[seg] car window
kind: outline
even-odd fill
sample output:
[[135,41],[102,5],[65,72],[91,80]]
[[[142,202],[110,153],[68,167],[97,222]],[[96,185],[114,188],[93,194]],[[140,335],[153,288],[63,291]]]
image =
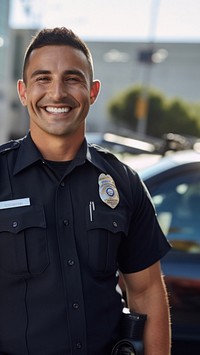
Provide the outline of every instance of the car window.
[[182,175],[178,177],[171,177],[166,181],[160,182],[158,186],[153,188],[151,191],[152,198],[157,212],[158,220],[163,231],[167,236],[171,243],[174,249],[194,253],[200,253],[200,178],[199,174],[192,173],[187,175]]

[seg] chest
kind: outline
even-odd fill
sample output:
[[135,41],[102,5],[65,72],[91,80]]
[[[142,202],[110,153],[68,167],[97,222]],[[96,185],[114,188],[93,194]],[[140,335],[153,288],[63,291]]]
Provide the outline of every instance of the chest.
[[64,260],[74,253],[81,263],[95,271],[106,272],[114,271],[117,267],[117,255],[121,239],[125,237],[128,231],[129,219],[129,213],[125,201],[118,188],[119,200],[116,207],[112,208],[102,200],[99,185],[99,178],[100,172],[95,169],[82,169],[78,168],[60,180],[50,171],[42,168],[27,170],[4,183],[6,187],[1,196],[0,200],[21,200],[25,198],[29,199],[30,205],[0,210],[0,240],[2,255],[0,262],[7,271],[22,274],[37,274],[43,271],[49,264],[59,259]]

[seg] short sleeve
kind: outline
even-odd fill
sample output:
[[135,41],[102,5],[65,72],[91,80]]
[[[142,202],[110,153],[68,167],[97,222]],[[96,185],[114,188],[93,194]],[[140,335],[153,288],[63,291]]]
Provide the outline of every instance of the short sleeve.
[[131,194],[132,198],[131,217],[130,225],[128,235],[124,237],[120,245],[119,260],[119,268],[122,273],[130,273],[140,271],[148,267],[160,259],[169,251],[171,247],[160,227],[158,223],[154,206],[149,193],[146,187],[137,174],[130,170],[128,171],[130,182]]

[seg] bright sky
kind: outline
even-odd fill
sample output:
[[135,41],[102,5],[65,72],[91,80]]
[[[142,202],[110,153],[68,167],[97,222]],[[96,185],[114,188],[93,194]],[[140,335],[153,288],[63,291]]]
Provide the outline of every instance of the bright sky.
[[[65,26],[70,28],[80,36],[86,40],[90,40],[135,41],[147,40],[176,42],[200,42],[200,0],[11,0],[10,26],[14,28],[37,28],[46,27]],[[27,10],[30,9],[27,4],[31,4],[31,11]],[[24,11],[24,5],[26,5],[27,11]]]

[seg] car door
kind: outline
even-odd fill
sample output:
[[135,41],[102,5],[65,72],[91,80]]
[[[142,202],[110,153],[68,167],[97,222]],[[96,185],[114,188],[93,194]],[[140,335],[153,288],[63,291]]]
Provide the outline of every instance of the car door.
[[200,163],[192,163],[175,167],[159,174],[154,178],[152,177],[145,182],[150,192],[156,208],[159,223],[170,242],[173,248],[162,260],[162,268],[165,278],[169,294],[171,308],[172,320],[173,337],[181,339],[196,339],[200,340]]

